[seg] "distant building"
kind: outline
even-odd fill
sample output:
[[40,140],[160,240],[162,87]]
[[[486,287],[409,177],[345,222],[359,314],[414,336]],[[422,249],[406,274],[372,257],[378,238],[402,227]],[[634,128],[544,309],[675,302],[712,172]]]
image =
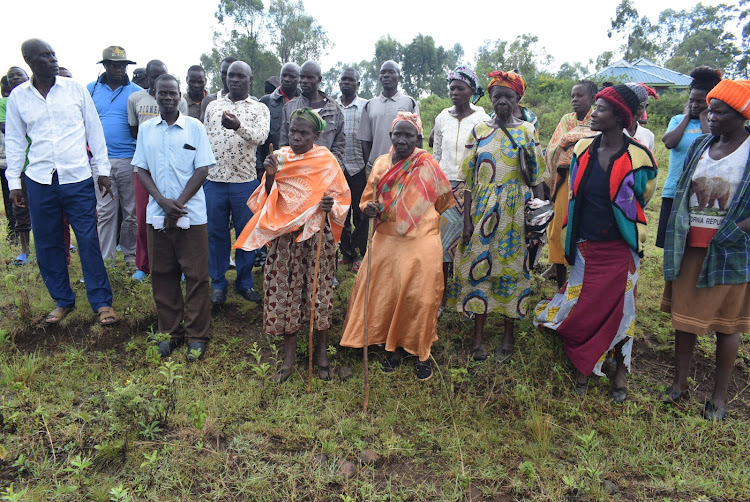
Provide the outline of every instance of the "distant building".
[[634,82],[643,83],[656,90],[658,94],[662,94],[666,89],[682,90],[687,89],[693,79],[689,76],[669,69],[660,67],[645,58],[641,58],[631,63],[623,59],[612,64],[587,78],[599,83],[609,81],[616,83]]

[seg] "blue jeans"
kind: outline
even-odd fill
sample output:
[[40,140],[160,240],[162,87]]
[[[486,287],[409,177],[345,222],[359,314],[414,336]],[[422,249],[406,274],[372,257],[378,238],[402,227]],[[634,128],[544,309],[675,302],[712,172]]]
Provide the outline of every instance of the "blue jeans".
[[[259,180],[243,183],[224,183],[207,180],[204,184],[204,190],[206,201],[208,228],[209,256],[209,275],[212,281],[212,289],[227,290],[228,284],[225,274],[229,267],[229,261],[231,248],[230,221],[230,213],[236,234],[240,234],[253,215],[247,205],[247,200],[259,184]],[[253,288],[252,268],[255,260],[255,251],[245,251],[237,249],[235,253],[235,260],[237,276],[235,282],[236,289],[241,290]]]
[[112,305],[112,291],[100,250],[97,230],[95,186],[91,178],[80,182],[61,185],[55,172],[51,185],[40,184],[26,177],[26,187],[38,264],[42,278],[51,296],[55,300],[58,307],[69,308],[75,306],[75,294],[71,287],[66,260],[66,249],[63,238],[63,212],[67,217],[75,234],[89,302],[95,312],[102,307]]

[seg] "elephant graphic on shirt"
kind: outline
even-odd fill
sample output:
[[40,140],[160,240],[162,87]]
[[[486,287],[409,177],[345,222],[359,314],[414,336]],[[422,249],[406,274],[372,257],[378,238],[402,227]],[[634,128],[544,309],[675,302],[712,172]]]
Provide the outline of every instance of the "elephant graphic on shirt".
[[703,176],[695,179],[692,183],[692,191],[697,196],[698,202],[698,212],[703,211],[707,208],[712,208],[717,201],[718,203],[718,208],[723,211],[726,210],[730,196],[731,184],[725,179],[718,177],[707,177]]

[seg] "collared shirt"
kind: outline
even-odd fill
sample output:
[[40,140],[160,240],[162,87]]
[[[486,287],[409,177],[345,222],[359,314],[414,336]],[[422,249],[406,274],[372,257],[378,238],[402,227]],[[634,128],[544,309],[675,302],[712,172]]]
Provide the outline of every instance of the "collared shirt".
[[418,105],[415,100],[399,91],[393,96],[388,98],[383,95],[370,99],[364,107],[360,121],[360,125],[357,136],[357,140],[372,142],[372,147],[368,163],[370,167],[379,156],[387,153],[391,147],[390,133],[392,123],[400,110],[415,113],[419,112]]
[[[325,98],[325,104],[318,112],[321,117],[326,121],[326,129],[315,143],[317,145],[327,147],[336,158],[340,165],[343,161],[346,147],[346,140],[344,130],[344,117],[340,107],[336,102],[324,93],[320,91],[318,92]],[[284,107],[282,113],[281,132],[278,146],[288,146],[289,142],[288,138],[289,124],[292,113],[298,109],[310,106],[310,102],[303,94],[289,101]]]
[[[4,134],[0,133],[0,169],[4,170],[7,166],[5,158]],[[0,98],[0,122],[5,122],[6,108],[7,101],[7,97],[2,97],[4,98]]]
[[[93,102],[86,88],[69,78],[57,76],[45,99],[32,84],[32,79],[16,87],[11,94],[7,103],[5,144],[7,164],[6,175],[10,189],[21,189],[21,174],[27,157],[28,137],[31,142],[28,152],[28,165],[24,174],[37,183],[51,185],[53,174],[57,171],[59,184],[77,183],[92,177],[92,168],[98,175],[109,176],[110,168],[103,129]],[[93,156],[90,161],[87,152],[87,144]]]
[[[151,95],[148,90],[143,90],[133,94],[128,100],[127,110],[128,126],[139,126],[149,119],[159,116],[159,108],[154,96]],[[188,111],[187,101],[181,98],[178,108],[180,113],[187,115]]]
[[106,82],[106,74],[104,74],[95,82],[89,83],[87,87],[96,107],[104,132],[108,153],[111,158],[131,158],[135,149],[135,141],[132,137],[128,125],[128,114],[127,110],[129,96],[142,90],[141,87],[131,82],[125,76],[125,83],[112,90]]
[[208,94],[204,89],[202,98],[195,103],[190,97],[188,92],[182,95],[182,101],[186,101],[185,102],[187,109],[187,115],[193,118],[200,119],[200,114],[201,104],[203,99]]
[[365,163],[362,152],[360,143],[357,139],[357,134],[363,108],[367,100],[356,95],[354,99],[347,107],[343,104],[340,97],[336,100],[341,107],[344,117],[344,130],[346,137],[346,146],[344,158],[344,167],[349,175],[353,176],[359,172],[365,167]]
[[[255,100],[250,96],[243,100],[232,102],[228,96],[209,103],[206,109],[205,118],[205,124],[210,144],[216,157],[216,165],[210,169],[207,179],[214,182],[233,183],[240,183],[252,181],[257,179],[256,165],[256,148],[261,145],[268,137],[270,125],[270,116],[268,108]],[[222,116],[225,111],[239,118],[240,126],[236,131],[222,126]]]
[[[149,171],[158,190],[165,198],[176,199],[181,195],[197,168],[214,166],[215,160],[203,124],[198,120],[180,113],[174,124],[170,126],[160,117],[144,122],[139,128],[136,150],[132,162],[134,166]],[[186,205],[187,216],[191,225],[207,224],[207,216],[204,192],[202,186]],[[153,216],[165,216],[164,212],[153,197],[149,197],[146,216],[147,224],[153,224]]]

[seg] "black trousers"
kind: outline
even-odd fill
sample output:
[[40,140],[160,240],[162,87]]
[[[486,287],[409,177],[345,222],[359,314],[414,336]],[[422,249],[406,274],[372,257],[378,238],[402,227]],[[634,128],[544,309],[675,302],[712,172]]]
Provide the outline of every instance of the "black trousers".
[[356,258],[364,256],[367,247],[368,227],[368,219],[364,217],[359,206],[362,194],[367,183],[367,178],[366,171],[364,168],[352,177],[345,169],[344,172],[351,191],[351,208],[348,214],[341,238],[340,249],[345,261],[350,262]]

